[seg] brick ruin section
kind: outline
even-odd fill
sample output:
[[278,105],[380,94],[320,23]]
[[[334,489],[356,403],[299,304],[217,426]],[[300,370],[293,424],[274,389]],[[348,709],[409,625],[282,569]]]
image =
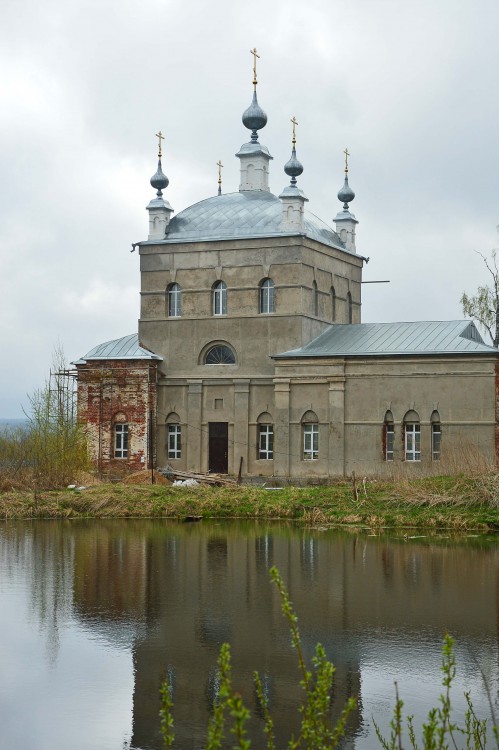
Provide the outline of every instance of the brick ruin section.
[[[83,364],[77,364],[78,404],[78,418],[85,426],[91,458],[100,474],[117,478],[129,472],[149,468],[155,463],[155,429],[157,405],[157,362],[148,360],[88,360]],[[114,430],[116,424],[128,424],[128,454],[126,458],[114,458]],[[150,429],[150,417],[152,413],[152,429]],[[152,456],[149,444],[150,440],[152,444]]]

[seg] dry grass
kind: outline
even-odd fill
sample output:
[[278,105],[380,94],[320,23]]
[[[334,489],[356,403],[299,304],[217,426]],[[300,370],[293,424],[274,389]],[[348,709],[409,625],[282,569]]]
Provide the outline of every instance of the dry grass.
[[358,499],[354,500],[350,481],[344,481],[318,487],[286,487],[271,492],[256,486],[179,488],[160,484],[96,484],[80,491],[74,490],[37,491],[0,483],[0,518],[153,517],[170,517],[181,518],[191,515],[222,518],[285,519],[317,526],[340,524],[359,525],[375,529],[395,526],[442,529],[499,529],[499,474],[495,473],[416,478],[404,477],[395,482],[385,480],[367,481]]

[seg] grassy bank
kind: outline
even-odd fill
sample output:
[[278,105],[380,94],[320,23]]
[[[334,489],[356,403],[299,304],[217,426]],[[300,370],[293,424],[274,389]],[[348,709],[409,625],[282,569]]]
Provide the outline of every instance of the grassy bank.
[[109,517],[160,517],[183,518],[187,516],[227,518],[287,519],[311,525],[346,524],[373,528],[394,527],[495,531],[499,530],[499,474],[487,474],[478,476],[433,477],[415,480],[402,480],[391,482],[371,480],[358,487],[358,498],[354,496],[351,483],[345,481],[318,487],[288,487],[270,490],[253,486],[227,488],[207,487],[181,488],[157,485],[98,484],[79,491],[70,489],[46,491],[6,490],[0,493],[0,518],[7,519]]

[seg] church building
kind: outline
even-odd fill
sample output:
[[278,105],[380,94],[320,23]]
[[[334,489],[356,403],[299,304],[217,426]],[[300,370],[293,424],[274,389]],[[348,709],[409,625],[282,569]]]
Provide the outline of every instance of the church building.
[[80,419],[86,425],[91,453],[99,470],[112,476],[147,467],[254,476],[321,480],[356,473],[361,476],[385,473],[403,465],[406,471],[428,473],[456,470],[465,455],[494,466],[499,458],[498,403],[498,350],[485,344],[472,321],[361,323],[362,271],[367,259],[357,250],[356,218],[349,208],[355,196],[348,179],[348,155],[346,151],[344,184],[338,194],[341,205],[331,227],[307,209],[308,198],[296,182],[304,170],[297,157],[294,117],[291,157],[283,168],[290,182],[275,196],[269,189],[269,170],[272,157],[258,137],[268,118],[257,101],[255,67],[253,100],[241,120],[252,136],[236,153],[240,163],[240,191],[222,194],[220,176],[218,193],[176,214],[163,194],[169,182],[162,169],[161,132],[159,136],[158,169],[150,181],[157,194],[148,204],[149,234],[140,244],[141,307],[138,332],[97,346],[76,362]]

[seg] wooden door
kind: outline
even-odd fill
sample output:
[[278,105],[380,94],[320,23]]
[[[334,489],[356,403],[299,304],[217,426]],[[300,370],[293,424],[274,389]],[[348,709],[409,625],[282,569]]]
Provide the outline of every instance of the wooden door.
[[224,474],[228,473],[228,422],[211,422],[208,424],[209,428],[209,471],[211,472]]

